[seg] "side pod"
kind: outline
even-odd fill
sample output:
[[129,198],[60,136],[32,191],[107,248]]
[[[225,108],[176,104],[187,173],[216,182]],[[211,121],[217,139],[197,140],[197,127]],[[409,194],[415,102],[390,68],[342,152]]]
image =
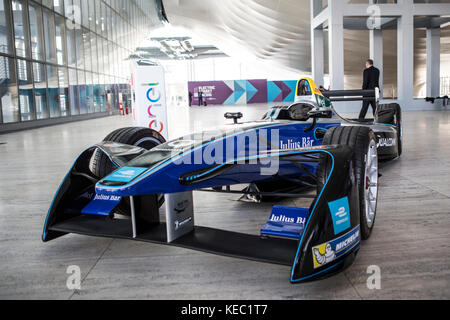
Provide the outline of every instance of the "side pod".
[[333,146],[322,153],[322,157],[327,156],[329,173],[322,189],[311,206],[309,218],[305,226],[305,231],[301,237],[291,272],[291,283],[299,283],[316,280],[333,275],[341,271],[353,262],[360,245],[360,229],[359,195],[353,167],[351,160],[353,153],[348,146]]

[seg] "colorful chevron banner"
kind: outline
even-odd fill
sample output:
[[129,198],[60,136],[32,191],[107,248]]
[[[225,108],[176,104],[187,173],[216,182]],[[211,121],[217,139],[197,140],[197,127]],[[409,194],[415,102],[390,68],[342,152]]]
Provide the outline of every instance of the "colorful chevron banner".
[[212,81],[190,82],[188,84],[189,92],[193,93],[193,98],[192,105],[199,105],[199,91],[203,92],[203,101],[210,105],[240,105],[260,103],[282,102],[286,103],[293,102],[295,97],[295,92],[297,81],[278,81],[256,80],[232,80],[228,81]]
[[297,83],[298,81],[295,80],[291,81],[268,81],[268,102],[294,102]]

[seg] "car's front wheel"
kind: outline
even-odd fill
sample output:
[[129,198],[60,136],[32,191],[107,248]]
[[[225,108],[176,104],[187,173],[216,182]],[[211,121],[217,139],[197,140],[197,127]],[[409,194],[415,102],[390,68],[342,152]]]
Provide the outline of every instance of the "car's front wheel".
[[[167,142],[162,135],[152,129],[140,127],[130,127],[116,130],[103,139],[106,142],[113,142],[136,146],[148,150],[150,150],[157,146]],[[96,175],[100,180],[104,178],[117,169],[117,168],[102,151],[96,150],[93,154],[90,163],[90,169],[94,175]],[[116,209],[117,213],[127,216],[131,215],[129,201],[127,198],[122,200],[122,201]],[[164,201],[164,195],[158,195],[158,204],[160,208],[163,205]]]
[[[361,235],[364,240],[369,238],[374,227],[376,217],[378,194],[378,163],[377,144],[375,135],[370,128],[362,126],[342,126],[330,129],[326,134],[323,141],[323,145],[346,145],[352,148],[354,152],[353,163],[356,181],[358,185],[360,204],[360,215]],[[317,175],[318,179],[317,184],[320,193],[327,179],[331,165],[329,161],[328,157],[323,157],[317,171]]]

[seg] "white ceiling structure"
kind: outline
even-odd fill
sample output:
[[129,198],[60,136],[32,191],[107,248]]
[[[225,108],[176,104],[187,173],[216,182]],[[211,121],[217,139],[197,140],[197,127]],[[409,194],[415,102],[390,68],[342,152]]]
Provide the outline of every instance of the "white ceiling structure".
[[[310,23],[311,19],[310,0],[162,0],[167,18],[171,25],[184,27],[232,57],[240,59],[245,62],[261,61],[275,65],[290,71],[294,70],[300,74],[311,72],[311,64]],[[359,27],[358,21],[345,21],[345,84],[346,88],[357,88],[361,85],[362,75],[365,60],[369,57],[369,32]],[[395,91],[397,79],[396,68],[397,57],[395,24],[383,32],[385,52],[384,65],[385,88],[395,95]],[[416,43],[415,58],[416,64],[415,91],[418,95],[426,80],[426,72],[423,72],[426,62],[426,53],[423,47],[426,41],[424,31],[418,28],[415,37]],[[442,30],[442,62],[441,69],[447,70],[450,77],[450,28],[448,24]],[[325,56],[327,56],[327,42],[325,42]],[[325,73],[329,70],[325,63]]]
[[185,27],[231,56],[240,57],[244,60],[260,59],[278,63],[282,66],[305,71],[310,69],[310,38],[309,34],[310,22],[309,1],[287,0],[278,1],[264,0],[164,0],[163,4],[169,21],[173,25]]

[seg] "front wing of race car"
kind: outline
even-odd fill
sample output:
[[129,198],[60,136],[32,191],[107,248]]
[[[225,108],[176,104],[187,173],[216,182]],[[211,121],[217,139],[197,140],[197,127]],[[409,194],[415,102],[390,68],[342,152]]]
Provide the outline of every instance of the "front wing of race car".
[[[348,146],[327,146],[272,152],[257,157],[276,157],[282,161],[305,163],[325,161],[329,164],[327,178],[322,189],[314,196],[304,195],[313,199],[310,208],[275,208],[269,221],[281,231],[257,235],[251,235],[204,227],[195,225],[192,191],[202,189],[208,179],[218,179],[225,174],[224,182],[235,181],[230,176],[234,169],[246,163],[243,159],[198,172],[188,165],[181,165],[182,175],[164,171],[171,167],[160,165],[155,168],[131,168],[126,166],[130,160],[144,153],[142,149],[126,145],[103,143],[88,149],[77,159],[59,188],[46,218],[42,240],[47,242],[70,233],[92,236],[128,239],[176,246],[234,257],[292,266],[290,282],[295,283],[316,280],[339,272],[352,263],[359,249],[360,235],[359,199],[352,162],[353,151]],[[119,169],[101,182],[90,175],[86,166],[95,150],[102,150]],[[161,222],[157,194],[142,193],[138,190],[151,190],[144,185],[164,185],[158,191],[166,195],[165,222]],[[115,208],[126,200],[131,208],[131,218],[116,217],[113,213]],[[297,210],[297,221],[293,221],[288,213]],[[140,179],[141,186],[130,187],[135,179]],[[132,178],[123,178],[131,172]],[[161,182],[162,177],[168,181]],[[283,232],[289,229],[290,233]]]

